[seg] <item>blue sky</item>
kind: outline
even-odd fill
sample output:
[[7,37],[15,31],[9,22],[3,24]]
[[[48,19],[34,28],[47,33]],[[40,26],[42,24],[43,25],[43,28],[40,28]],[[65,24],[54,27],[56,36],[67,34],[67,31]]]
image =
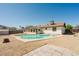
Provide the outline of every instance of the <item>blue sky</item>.
[[[26,4],[28,3],[24,4],[0,4],[0,25],[13,26],[18,27],[19,25],[23,26],[32,25],[33,24],[34,25],[38,24],[36,25],[40,24],[44,24],[45,22],[45,24],[49,21],[54,20],[56,22],[66,22],[68,25],[68,23],[74,25],[78,25],[79,23],[79,4],[58,4],[54,3],[56,4],[53,3],[49,4],[51,3],[47,4],[43,3],[44,4],[37,4],[39,3],[35,4],[34,3],[32,4],[28,4],[30,3]],[[53,20],[52,18],[53,16]]]

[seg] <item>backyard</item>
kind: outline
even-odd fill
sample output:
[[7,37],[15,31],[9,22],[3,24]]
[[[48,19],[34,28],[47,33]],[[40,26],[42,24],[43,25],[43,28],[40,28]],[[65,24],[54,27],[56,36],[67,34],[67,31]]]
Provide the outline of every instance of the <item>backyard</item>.
[[[25,42],[18,40],[14,38],[9,35],[1,35],[0,38],[0,55],[1,55],[5,56],[3,55],[8,56],[18,56],[26,54],[38,48],[47,44],[53,45],[66,48],[74,52],[78,55],[79,55],[79,41],[78,37],[79,39],[79,35],[78,33],[76,37],[73,36],[75,35],[63,35],[63,36],[52,39],[42,40],[33,41],[29,42]],[[3,38],[7,38],[6,37],[10,39],[10,42],[8,43],[1,43],[3,42]]]

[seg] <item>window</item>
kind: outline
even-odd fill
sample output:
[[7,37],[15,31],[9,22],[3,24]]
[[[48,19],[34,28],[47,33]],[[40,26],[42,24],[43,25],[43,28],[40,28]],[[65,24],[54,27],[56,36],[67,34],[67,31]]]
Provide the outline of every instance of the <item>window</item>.
[[52,30],[55,31],[56,31],[56,27],[53,27]]

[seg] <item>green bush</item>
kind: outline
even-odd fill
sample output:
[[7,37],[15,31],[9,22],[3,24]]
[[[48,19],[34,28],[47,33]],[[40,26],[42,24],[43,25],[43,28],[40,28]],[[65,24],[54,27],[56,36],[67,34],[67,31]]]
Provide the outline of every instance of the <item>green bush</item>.
[[72,25],[68,24],[67,24],[65,28],[66,30],[70,30],[74,27]]

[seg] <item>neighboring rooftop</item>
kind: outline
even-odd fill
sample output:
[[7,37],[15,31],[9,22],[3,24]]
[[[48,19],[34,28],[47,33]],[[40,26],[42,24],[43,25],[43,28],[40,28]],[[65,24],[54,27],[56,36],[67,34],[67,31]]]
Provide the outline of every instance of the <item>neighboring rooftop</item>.
[[8,26],[0,25],[0,29],[8,29],[9,27]]

